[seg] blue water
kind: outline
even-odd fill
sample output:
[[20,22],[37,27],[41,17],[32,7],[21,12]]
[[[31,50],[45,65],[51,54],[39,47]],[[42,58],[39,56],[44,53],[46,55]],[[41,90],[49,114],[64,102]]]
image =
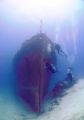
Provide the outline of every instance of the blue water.
[[[3,11],[0,11],[2,14],[0,17],[1,18],[0,23],[0,120],[23,120],[34,119],[35,115],[34,114],[32,119],[31,114],[31,112],[29,112],[28,107],[27,109],[24,103],[23,103],[17,95],[16,81],[15,76],[13,70],[13,59],[15,55],[20,48],[22,44],[25,40],[30,38],[33,34],[34,35],[38,33],[38,27],[36,26],[40,26],[36,23],[33,23],[29,21],[27,23],[23,22],[22,23],[16,22],[11,20],[9,16],[8,18]],[[74,47],[73,40],[72,36],[69,40],[70,41],[63,41],[63,49],[67,49],[64,51],[68,51],[68,56],[71,55],[72,55],[74,59],[73,62],[71,57],[70,56],[68,62],[73,68],[73,73],[74,75],[77,79],[84,78],[84,23],[84,12],[80,10],[76,19],[76,31],[77,29],[76,38],[76,42]],[[57,76],[52,76],[53,82],[50,83],[50,88],[52,88],[56,83],[57,82],[56,79],[59,80],[57,79],[61,80],[65,78],[63,77],[66,76],[66,71],[63,71],[64,67],[66,68],[68,66],[65,62],[65,66],[62,66],[62,63],[59,62],[59,60],[58,60],[59,64],[58,67],[61,72],[62,70],[61,76],[59,75],[58,79]],[[54,41],[55,29],[55,22],[49,21],[46,26],[47,35]],[[59,59],[63,60],[61,61],[66,61],[65,58],[60,57]],[[66,25],[66,21],[62,24]],[[76,51],[73,50],[76,46]],[[69,31],[72,28],[68,28]],[[28,117],[29,114],[29,119]],[[58,72],[57,74],[59,74]],[[74,30],[73,31],[74,33]],[[75,53],[76,52],[76,55]]]

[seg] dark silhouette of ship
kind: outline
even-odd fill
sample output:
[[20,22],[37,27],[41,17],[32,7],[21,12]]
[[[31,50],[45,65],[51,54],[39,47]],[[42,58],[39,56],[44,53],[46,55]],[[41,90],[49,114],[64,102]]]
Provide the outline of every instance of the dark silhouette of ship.
[[[25,41],[22,45],[22,46],[15,56],[14,59],[14,67],[16,78],[17,91],[19,96],[29,105],[30,105],[33,111],[39,113],[41,112],[41,109],[44,102],[48,95],[49,96],[53,98],[56,96],[57,96],[64,90],[62,89],[68,88],[74,84],[73,78],[72,75],[70,67],[69,70],[68,74],[66,74],[67,64],[66,66],[67,60],[62,59],[58,59],[59,55],[63,55],[61,57],[65,56],[66,58],[67,56],[63,50],[62,50],[60,45],[59,44],[55,44],[53,41],[48,38],[46,34],[42,33],[41,28],[40,29],[40,33],[36,34],[38,35],[33,36],[28,40]],[[54,80],[53,82],[52,78],[52,77],[54,73],[55,73],[56,78],[53,78]],[[58,65],[59,62],[59,67],[61,68],[61,72],[59,72]],[[41,25],[40,27],[42,27]],[[49,90],[50,89],[52,90]]]
[[56,55],[55,46],[53,42],[43,33],[39,33],[28,40],[26,40],[23,44],[21,48],[17,53],[15,56],[14,61],[15,70],[16,76],[17,81],[18,93],[25,102],[28,103],[35,112],[40,112],[42,103],[43,103],[48,93],[48,89],[52,74],[55,73],[56,73],[57,69],[56,63],[57,65],[57,59]]

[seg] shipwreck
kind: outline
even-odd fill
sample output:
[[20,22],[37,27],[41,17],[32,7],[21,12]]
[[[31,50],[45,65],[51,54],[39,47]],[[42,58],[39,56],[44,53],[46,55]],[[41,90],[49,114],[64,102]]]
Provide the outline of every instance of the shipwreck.
[[[57,56],[56,47],[53,41],[52,41],[48,38],[46,34],[42,33],[38,33],[37,35],[33,36],[28,40],[27,40],[23,43],[21,48],[20,49],[16,54],[14,58],[14,65],[16,77],[16,82],[18,89],[18,95],[28,104],[29,104],[33,111],[38,112],[42,111],[41,110],[42,103],[44,102],[46,98],[49,93],[49,87],[52,82],[52,75],[55,74],[57,75],[58,70],[57,67]],[[55,86],[52,86],[52,90],[54,87]],[[59,81],[58,77],[57,78],[58,80],[56,81]],[[60,74],[59,72],[59,76],[61,76]],[[63,77],[65,75],[64,73]],[[64,67],[63,69],[65,69]],[[57,82],[56,83],[57,85]]]

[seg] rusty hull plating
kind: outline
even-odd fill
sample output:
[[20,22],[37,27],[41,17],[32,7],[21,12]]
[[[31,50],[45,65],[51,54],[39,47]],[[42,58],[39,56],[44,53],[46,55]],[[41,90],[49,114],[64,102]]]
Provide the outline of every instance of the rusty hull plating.
[[39,33],[28,40],[26,40],[23,44],[21,48],[17,53],[15,56],[14,60],[14,64],[15,68],[17,82],[18,92],[19,96],[28,104],[31,106],[32,110],[36,112],[40,112],[42,103],[43,103],[48,93],[48,89],[49,83],[51,79],[52,72],[48,69],[46,67],[46,63],[53,64],[55,67],[56,65],[56,56],[54,43],[43,33]]

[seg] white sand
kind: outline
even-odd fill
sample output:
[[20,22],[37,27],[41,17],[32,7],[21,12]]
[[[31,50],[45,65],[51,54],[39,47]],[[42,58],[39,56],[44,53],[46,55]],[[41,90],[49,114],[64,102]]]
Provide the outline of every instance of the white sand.
[[[84,120],[84,116],[83,118],[84,112],[84,80],[82,79],[80,80],[79,80],[77,84],[76,84],[71,88],[67,91],[68,94],[64,96],[60,102],[60,104],[58,105],[54,104],[52,111],[49,111],[47,110],[46,113],[42,114],[42,115],[37,117],[37,116],[28,111],[25,106],[23,106],[21,102],[17,97],[17,100],[15,100],[14,95],[9,96],[11,95],[10,94],[4,93],[5,94],[0,94],[0,120]],[[52,105],[48,104],[46,107],[46,109],[48,109],[48,107],[52,107]]]

